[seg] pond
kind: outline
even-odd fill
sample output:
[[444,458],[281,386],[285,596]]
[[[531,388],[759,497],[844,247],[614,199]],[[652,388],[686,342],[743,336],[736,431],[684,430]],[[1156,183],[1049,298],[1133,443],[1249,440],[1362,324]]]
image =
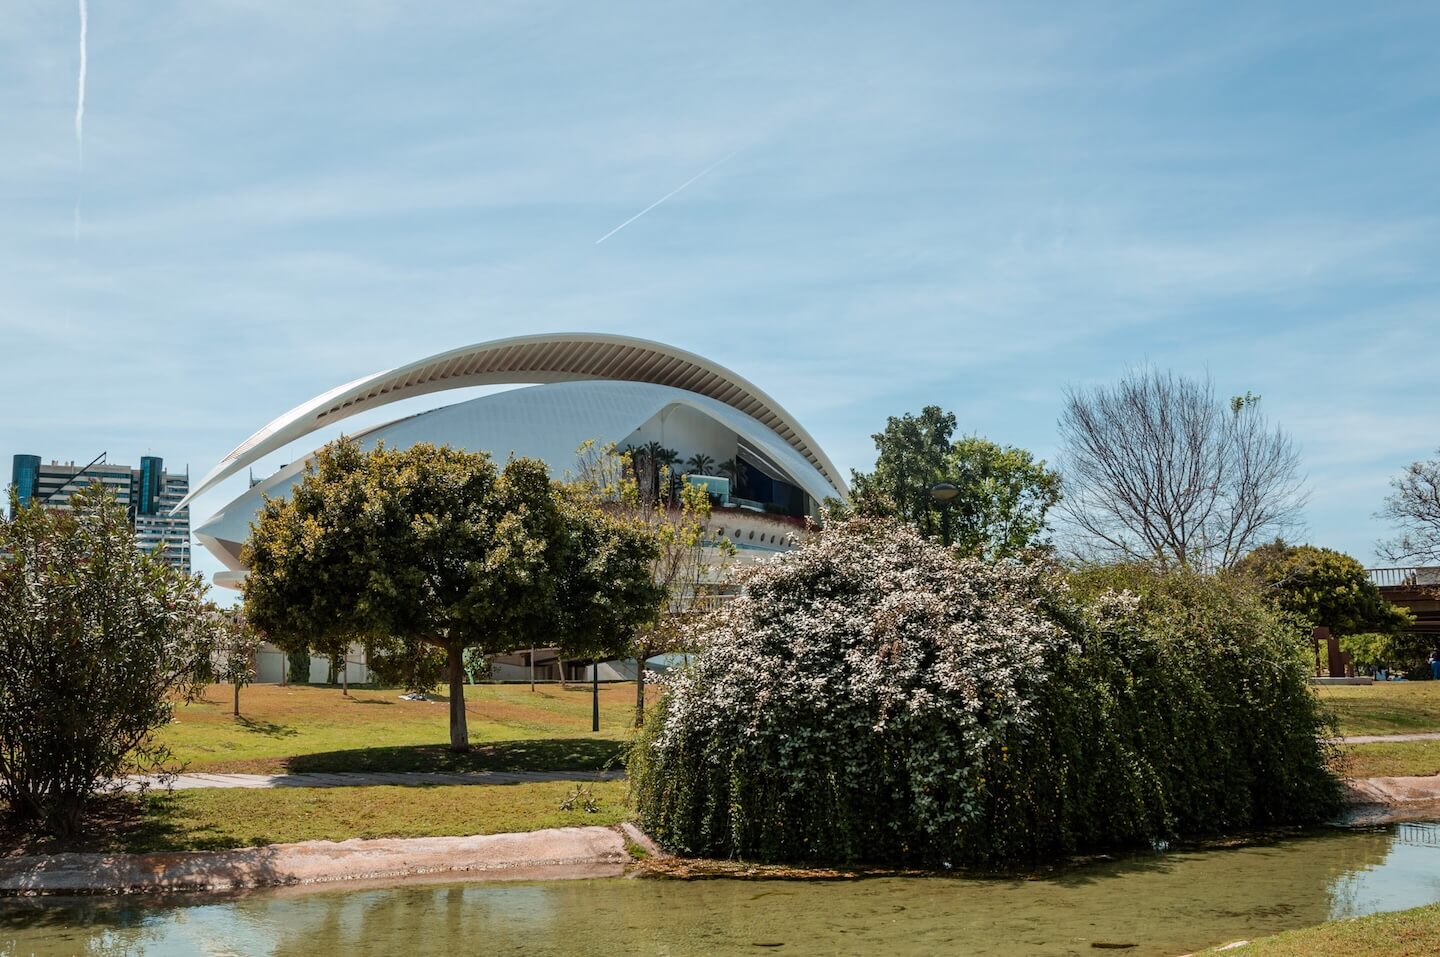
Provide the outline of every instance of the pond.
[[151,901],[109,898],[0,902],[0,953],[41,957],[76,954],[235,955],[591,955],[857,954],[1094,955],[1128,943],[1122,953],[1171,957],[1194,949],[1340,918],[1440,901],[1440,824],[1405,824],[1382,829],[1329,832],[1243,848],[1158,854],[1090,864],[1032,879],[892,878],[822,882],[718,880],[607,879],[543,882],[429,883],[376,888],[287,889],[222,900]]

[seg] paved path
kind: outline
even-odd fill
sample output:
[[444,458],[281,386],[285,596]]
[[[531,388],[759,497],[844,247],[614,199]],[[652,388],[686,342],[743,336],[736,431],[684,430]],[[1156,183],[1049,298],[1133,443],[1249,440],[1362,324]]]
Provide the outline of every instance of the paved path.
[[[511,784],[537,782],[623,780],[626,774],[623,770],[606,771],[424,772],[350,772],[324,773],[302,772],[274,775],[202,773],[188,773],[177,776],[169,785],[178,790],[213,788],[320,788],[388,785],[409,786]],[[164,783],[155,777],[135,776],[127,780],[126,790],[138,790],[144,783],[153,788],[163,787]]]
[[1330,739],[1330,743],[1345,744],[1366,744],[1421,741],[1440,740],[1440,732],[1426,732],[1383,735],[1361,735]]

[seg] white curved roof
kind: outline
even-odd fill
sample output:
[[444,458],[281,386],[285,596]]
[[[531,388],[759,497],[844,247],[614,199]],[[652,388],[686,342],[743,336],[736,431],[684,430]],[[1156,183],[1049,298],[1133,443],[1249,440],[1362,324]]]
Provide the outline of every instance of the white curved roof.
[[513,337],[459,348],[345,384],[285,413],[244,441],[193,487],[181,506],[267,454],[350,415],[399,400],[441,391],[484,385],[606,380],[648,383],[676,388],[713,399],[756,420],[809,462],[843,498],[849,492],[839,471],[811,436],[777,402],[747,380],[703,357],[657,342],[609,334],[567,333]]
[[[557,476],[575,468],[577,448],[586,440],[641,445],[651,437],[685,452],[700,451],[719,429],[732,446],[737,436],[746,458],[780,473],[818,502],[837,491],[811,462],[776,433],[748,415],[716,399],[673,387],[634,382],[588,381],[549,384],[488,395],[436,409],[367,430],[354,438],[367,450],[382,442],[388,447],[404,448],[420,442],[486,451],[502,461],[510,453],[543,459]],[[238,544],[245,541],[265,496],[282,497],[301,479],[310,457],[291,464],[240,495],[195,530],[196,537],[230,567],[239,570]],[[636,434],[641,427],[663,430],[656,433]]]

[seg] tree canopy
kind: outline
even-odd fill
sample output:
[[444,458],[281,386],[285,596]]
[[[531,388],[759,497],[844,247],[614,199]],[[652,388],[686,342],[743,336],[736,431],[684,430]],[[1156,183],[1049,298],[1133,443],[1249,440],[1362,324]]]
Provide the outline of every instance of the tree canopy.
[[[884,431],[872,435],[878,454],[872,473],[852,472],[852,500],[857,513],[897,517],[916,526],[925,536],[947,538],[963,552],[989,558],[1008,557],[1046,542],[1048,511],[1060,500],[1061,476],[1024,449],[1000,445],[976,435],[952,440],[956,425],[956,415],[928,405],[920,413],[888,418]],[[960,490],[946,508],[935,501],[929,489],[946,481]]]
[[195,694],[209,669],[223,619],[205,597],[205,586],[154,556],[140,553],[123,507],[98,484],[76,491],[63,511],[32,504],[17,509],[12,496],[13,519],[0,521],[0,793],[13,816],[40,822],[58,835],[74,834],[92,795],[113,787],[125,774],[164,772],[170,753],[153,739],[153,732],[171,721],[174,700]]
[[1405,610],[1386,601],[1359,561],[1339,551],[1308,545],[1293,545],[1277,540],[1253,550],[1235,566],[1235,571],[1259,584],[1279,607],[1313,625],[1327,627],[1337,636],[1365,633],[1396,634],[1413,625],[1413,619]]
[[654,618],[659,600],[647,575],[655,544],[639,528],[606,514],[599,506],[550,479],[545,463],[526,458],[512,459],[498,470],[488,455],[426,444],[365,452],[354,441],[342,440],[321,449],[288,498],[267,500],[244,552],[250,571],[244,586],[249,617],[279,645],[361,639],[393,656],[421,641],[446,652],[450,684],[451,748],[469,749],[464,707],[464,652],[500,653],[537,644],[553,645],[576,657],[598,657],[622,647],[632,632]]

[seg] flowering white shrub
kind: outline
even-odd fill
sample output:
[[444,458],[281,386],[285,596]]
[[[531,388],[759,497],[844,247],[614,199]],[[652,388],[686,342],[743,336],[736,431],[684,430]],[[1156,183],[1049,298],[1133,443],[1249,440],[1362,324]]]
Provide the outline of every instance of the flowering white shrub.
[[936,866],[988,866],[1103,847],[1144,847],[1179,836],[1324,820],[1338,808],[1339,789],[1327,766],[1327,716],[1308,684],[1305,651],[1296,629],[1259,595],[1229,578],[1119,566],[1067,574],[1057,567],[963,560],[884,519],[851,519],[755,571],[740,595],[693,635],[699,653],[690,668],[675,674],[653,720],[631,753],[630,774],[641,825],[678,853],[790,861],[895,862]]
[[1067,640],[1043,608],[1058,588],[1054,575],[1037,566],[961,560],[902,525],[854,518],[754,571],[743,594],[730,603],[696,635],[700,651],[692,667],[673,678],[657,728],[641,744],[632,768],[645,822],[663,841],[696,854],[742,850],[773,858],[929,858],[983,821],[985,759],[1004,761],[1009,735],[1031,717],[1033,693],[1046,676],[1046,660],[1062,652]]

